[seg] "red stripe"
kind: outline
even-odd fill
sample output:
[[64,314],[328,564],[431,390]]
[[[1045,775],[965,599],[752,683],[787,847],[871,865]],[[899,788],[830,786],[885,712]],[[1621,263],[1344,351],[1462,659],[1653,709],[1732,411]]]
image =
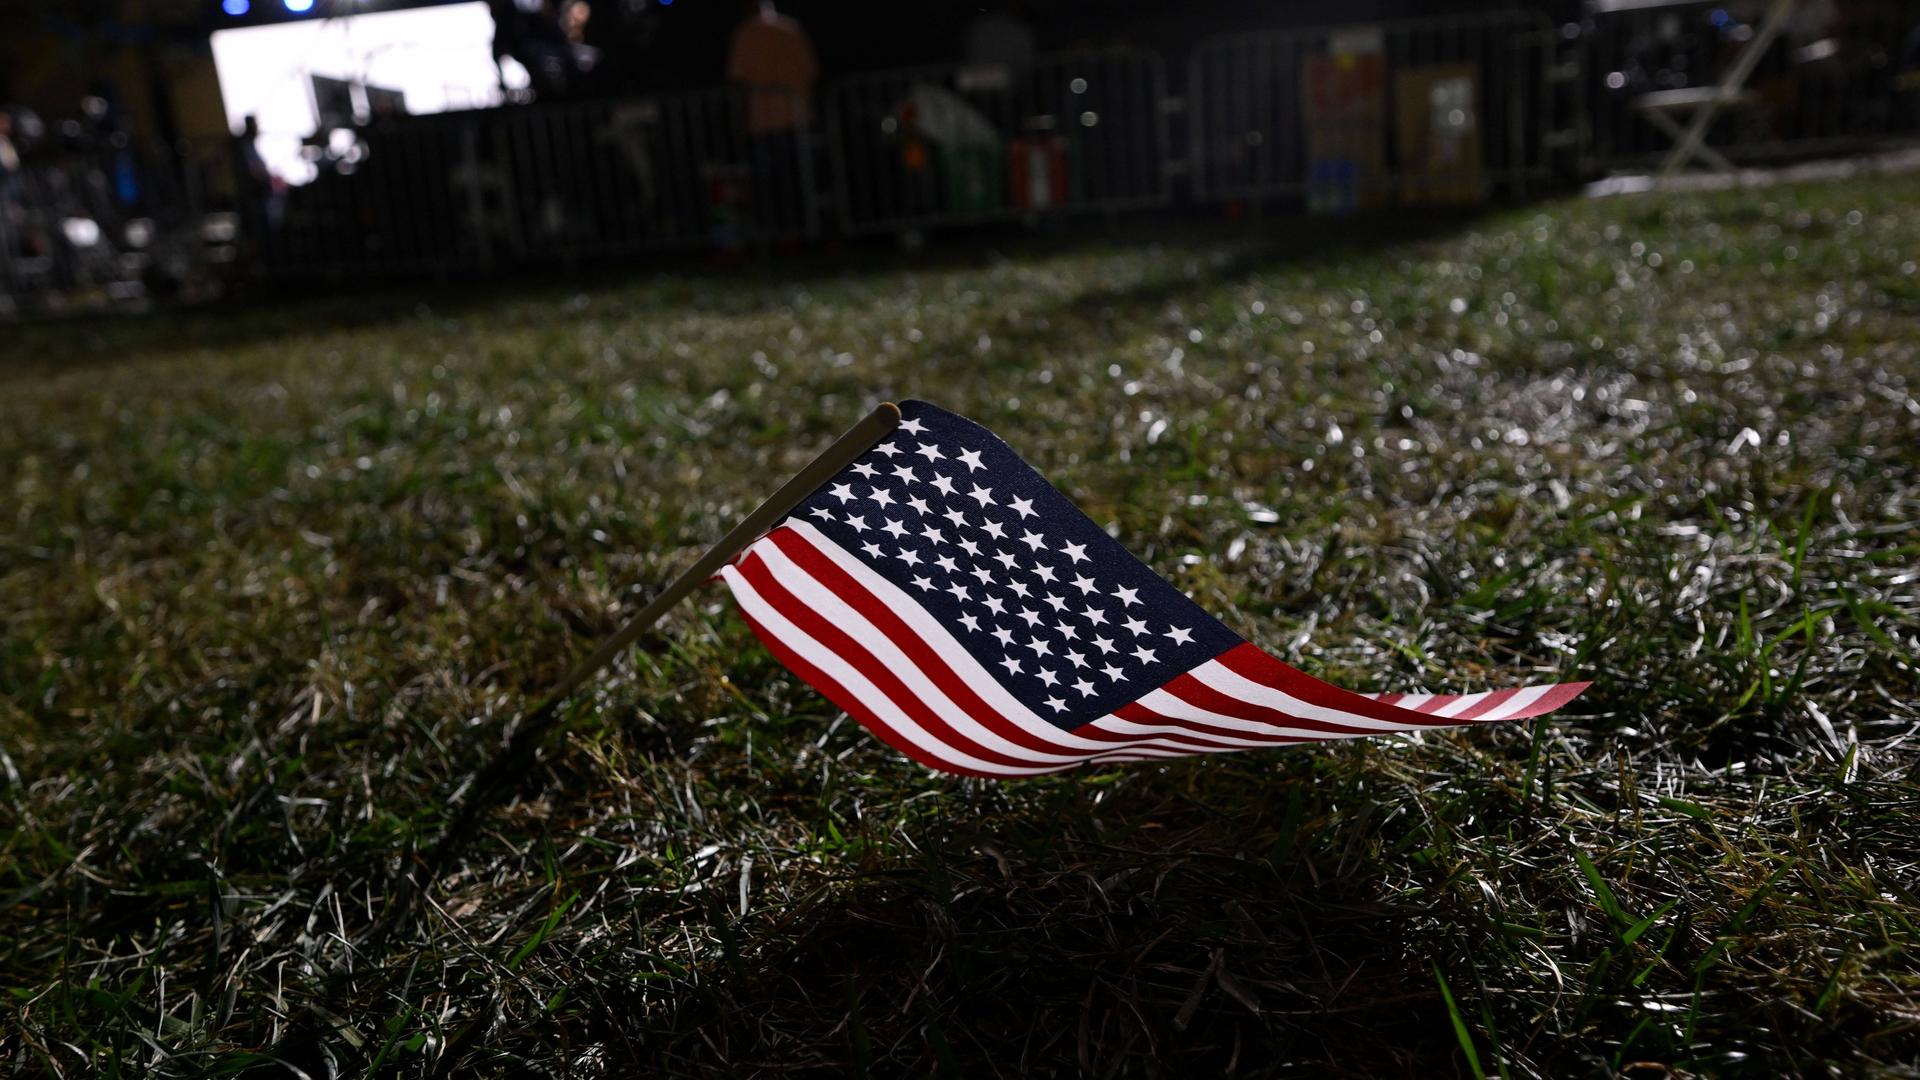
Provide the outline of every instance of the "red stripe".
[[1180,727],[1194,733],[1191,737],[1208,749],[1249,749],[1235,744],[1212,741],[1208,736],[1248,740],[1271,745],[1287,745],[1314,740],[1307,737],[1258,732],[1250,732],[1212,725],[1205,722],[1169,716],[1158,712],[1137,701],[1115,710],[1114,715],[1137,723]]
[[1224,716],[1282,727],[1296,728],[1336,735],[1370,735],[1383,733],[1379,729],[1301,717],[1283,710],[1246,700],[1208,685],[1188,673],[1170,681],[1163,689],[1188,703]]
[[1526,719],[1557,710],[1577,697],[1592,684],[1584,681],[1573,683],[1557,684],[1539,698],[1507,719]]
[[[1249,680],[1282,692],[1307,703],[1411,728],[1451,726],[1457,723],[1452,718],[1431,716],[1419,711],[1385,703],[1332,685],[1293,668],[1250,643],[1242,643],[1216,658],[1224,666]],[[1339,730],[1365,730],[1369,733],[1378,734],[1374,729],[1343,728]],[[1433,703],[1436,708],[1445,705],[1443,701]]]
[[[954,671],[936,649],[887,604],[803,536],[783,526],[768,537],[797,566],[868,620],[874,627],[905,654],[953,703],[983,726],[1022,748],[1045,753],[1089,754],[1087,750],[1051,742],[1012,721],[978,695],[967,680]],[[1151,736],[1138,739],[1132,745],[1152,747],[1162,740],[1176,744],[1159,748],[1184,749],[1188,747],[1174,736]],[[1095,736],[1076,728],[1073,735],[1090,738]],[[1103,732],[1099,741],[1108,741]]]
[[742,608],[739,612],[773,656],[881,740],[916,762],[939,771],[977,777],[997,777],[1001,775],[959,766],[934,757],[894,730],[836,681],[798,655]]
[[783,528],[768,537],[790,559],[815,580],[861,614],[911,660],[953,702],[982,725],[1015,745],[1038,752],[1075,753],[1074,749],[1044,740],[1003,716],[976,693],[965,679],[956,674],[937,651],[887,605],[824,553],[792,530]]
[[1050,763],[1016,757],[980,744],[954,728],[902,682],[894,672],[849,635],[786,589],[760,555],[753,553],[737,567],[763,599],[813,639],[852,665],[937,742],[977,759],[1014,768],[1068,767],[1071,763]]
[[1479,702],[1457,714],[1455,718],[1461,720],[1472,720],[1484,715],[1508,701],[1522,689],[1516,687],[1492,692]]

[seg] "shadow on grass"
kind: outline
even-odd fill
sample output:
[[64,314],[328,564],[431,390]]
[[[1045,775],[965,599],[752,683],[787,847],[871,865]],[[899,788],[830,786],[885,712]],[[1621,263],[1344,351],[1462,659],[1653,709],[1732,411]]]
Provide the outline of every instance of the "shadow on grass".
[[1080,297],[1057,314],[1090,318],[1107,306],[1160,303],[1236,276],[1439,239],[1476,223],[1498,207],[1436,212],[1381,211],[1350,218],[1277,218],[1258,223],[1185,218],[1134,220],[1102,228],[1041,235],[1008,227],[946,236],[931,250],[910,253],[872,242],[770,262],[735,264],[645,261],[565,273],[530,269],[502,277],[424,284],[378,279],[317,284],[315,296],[289,286],[200,308],[162,308],[152,313],[104,319],[93,313],[33,322],[14,328],[12,348],[0,361],[0,378],[54,375],[90,366],[259,345],[277,340],[383,327],[428,317],[460,317],[517,305],[566,318],[568,300],[589,291],[638,288],[664,277],[695,288],[675,291],[669,306],[686,313],[734,310],[739,292],[847,278],[883,283],[904,273],[961,270],[1012,258],[1030,258],[1117,246],[1159,244],[1177,250],[1228,249],[1231,256],[1210,261],[1202,275],[1168,274]]

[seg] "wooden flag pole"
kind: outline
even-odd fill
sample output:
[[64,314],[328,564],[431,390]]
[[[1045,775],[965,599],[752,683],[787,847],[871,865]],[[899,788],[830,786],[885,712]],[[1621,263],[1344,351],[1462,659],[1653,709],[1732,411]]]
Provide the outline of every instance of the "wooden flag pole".
[[453,821],[425,860],[426,879],[416,879],[416,897],[439,875],[448,857],[464,843],[485,807],[489,805],[505,782],[529,764],[531,755],[564,704],[585,682],[612,663],[620,654],[683,599],[769,530],[818,488],[892,433],[901,423],[900,409],[893,403],[884,401],[768,498],[559,681],[537,707],[525,716],[487,768],[454,797],[465,799]]
[[[527,714],[486,768],[452,796],[460,807],[428,853],[406,865],[382,912],[329,975],[329,987],[313,1000],[330,1000],[334,988],[353,975],[353,955],[379,956],[386,943],[408,926],[435,881],[475,831],[484,812],[514,778],[531,765],[533,754],[568,698],[684,598],[770,529],[819,487],[893,432],[902,420],[897,404],[881,403],[753,511],[560,680],[534,710]],[[290,1060],[327,1061],[320,1048],[338,1039],[361,1045],[344,1021],[315,1006],[313,1017],[287,1036],[275,1051]],[[471,1039],[485,1025],[473,1024],[458,1041]],[[442,1060],[458,1060],[459,1055],[450,1051]]]
[[896,430],[902,418],[897,404],[884,401],[794,476],[662,590],[658,595],[563,678],[524,723],[529,724],[552,713],[582,684],[613,661],[627,647],[696,588],[769,530],[810,494]]

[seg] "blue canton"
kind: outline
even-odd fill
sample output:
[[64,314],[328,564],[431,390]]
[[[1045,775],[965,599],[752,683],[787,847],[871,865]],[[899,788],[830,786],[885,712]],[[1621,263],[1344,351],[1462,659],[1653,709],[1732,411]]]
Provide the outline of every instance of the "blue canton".
[[906,401],[900,429],[812,495],[793,513],[905,591],[934,616],[1001,683],[1035,713],[1069,730],[1138,698],[1243,641],[1114,541],[1000,439],[978,424],[924,402]]

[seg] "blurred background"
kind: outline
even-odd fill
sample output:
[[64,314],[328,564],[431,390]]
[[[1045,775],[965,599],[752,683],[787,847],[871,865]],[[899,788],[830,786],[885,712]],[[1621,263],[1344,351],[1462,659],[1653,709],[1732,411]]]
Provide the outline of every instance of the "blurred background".
[[1346,214],[1373,207],[1459,205],[1528,196],[1622,174],[1726,170],[1784,160],[1880,152],[1914,134],[1920,114],[1920,3],[1897,0],[1302,2],[1087,0],[893,4],[793,0],[90,0],[0,7],[0,315],[125,306],[412,278],[440,280],[675,252],[719,258],[769,258],[859,242],[916,245],[956,227],[1038,228],[1055,221],[1140,215]]

